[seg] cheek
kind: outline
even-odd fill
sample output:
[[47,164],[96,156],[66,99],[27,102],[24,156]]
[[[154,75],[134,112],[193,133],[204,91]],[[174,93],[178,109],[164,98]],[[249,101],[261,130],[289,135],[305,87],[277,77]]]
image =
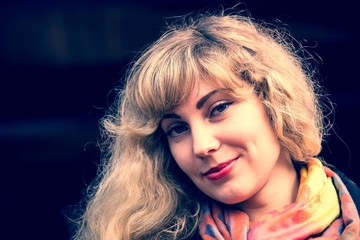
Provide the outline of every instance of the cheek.
[[180,143],[176,143],[170,144],[170,150],[173,157],[178,166],[179,166],[187,175],[191,168],[191,166],[192,160],[190,148],[188,144],[182,142]]

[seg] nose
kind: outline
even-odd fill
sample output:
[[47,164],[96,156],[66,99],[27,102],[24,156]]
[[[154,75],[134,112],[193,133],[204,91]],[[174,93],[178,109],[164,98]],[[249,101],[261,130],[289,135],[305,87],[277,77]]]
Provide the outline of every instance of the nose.
[[202,158],[206,157],[210,155],[218,150],[220,146],[220,142],[216,135],[215,131],[211,128],[206,126],[198,126],[194,129],[193,127],[192,131],[193,147],[194,155],[197,157]]

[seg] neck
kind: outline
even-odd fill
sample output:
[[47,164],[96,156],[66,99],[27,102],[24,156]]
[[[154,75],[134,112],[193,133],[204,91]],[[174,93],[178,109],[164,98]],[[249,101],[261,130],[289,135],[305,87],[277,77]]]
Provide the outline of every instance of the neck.
[[275,167],[267,183],[259,192],[249,199],[239,204],[239,208],[243,211],[247,213],[251,221],[256,221],[264,214],[274,210],[280,210],[284,207],[294,202],[297,196],[299,181],[297,173],[289,157],[285,157],[284,160],[279,160],[279,164]]

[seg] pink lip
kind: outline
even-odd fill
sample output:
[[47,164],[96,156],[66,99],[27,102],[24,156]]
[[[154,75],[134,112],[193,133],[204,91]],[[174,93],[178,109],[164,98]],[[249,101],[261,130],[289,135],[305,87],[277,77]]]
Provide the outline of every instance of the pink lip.
[[207,177],[208,179],[213,180],[217,180],[222,178],[226,176],[230,173],[233,168],[235,161],[239,158],[234,158],[236,159],[233,159],[224,163],[222,163],[210,169],[206,172],[203,175]]

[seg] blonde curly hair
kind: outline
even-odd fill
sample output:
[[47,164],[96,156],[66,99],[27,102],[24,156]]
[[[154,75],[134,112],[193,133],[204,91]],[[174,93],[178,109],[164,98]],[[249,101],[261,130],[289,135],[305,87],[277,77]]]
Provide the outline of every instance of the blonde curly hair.
[[235,97],[240,97],[250,91],[244,84],[257,94],[265,106],[269,119],[281,145],[288,150],[293,160],[304,161],[309,157],[320,154],[324,130],[322,113],[316,92],[318,88],[311,79],[314,72],[299,54],[299,48],[294,47],[292,38],[285,32],[262,23],[256,23],[251,17],[238,14],[203,14],[193,18],[189,17],[179,23],[170,26],[160,39],[147,48],[133,64],[126,77],[125,89],[120,92],[117,112],[103,119],[104,130],[110,141],[107,156],[94,191],[91,195],[76,239],[187,239],[196,232],[203,196],[177,166],[172,157],[165,138],[159,126],[163,113],[186,100],[197,81],[203,80],[212,85],[220,84],[231,91]]

